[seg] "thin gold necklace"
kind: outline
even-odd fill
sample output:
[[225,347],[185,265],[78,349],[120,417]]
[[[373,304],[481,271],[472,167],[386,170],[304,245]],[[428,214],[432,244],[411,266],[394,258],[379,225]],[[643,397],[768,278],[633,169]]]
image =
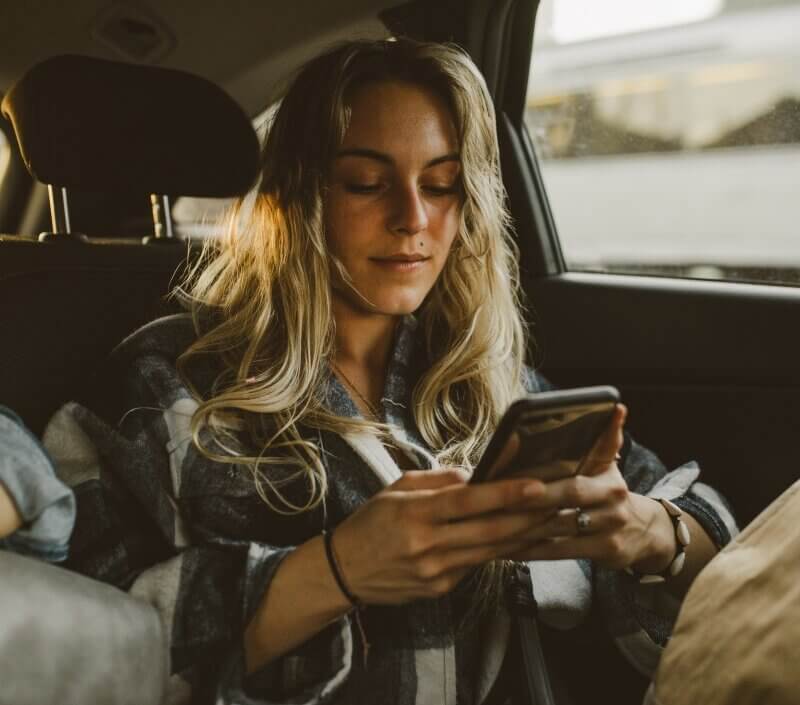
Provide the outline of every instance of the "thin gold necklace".
[[347,376],[335,362],[331,359],[330,363],[334,370],[341,378],[350,391],[355,393],[358,398],[364,403],[373,421],[380,421],[381,415],[373,404],[364,396]]

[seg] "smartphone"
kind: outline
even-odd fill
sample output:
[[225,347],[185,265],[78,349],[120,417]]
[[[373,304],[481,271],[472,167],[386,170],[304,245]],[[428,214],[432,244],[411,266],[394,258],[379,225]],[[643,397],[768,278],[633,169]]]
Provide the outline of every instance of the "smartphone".
[[620,401],[620,394],[616,388],[609,386],[595,386],[540,393],[522,398],[512,403],[502,418],[485,452],[473,473],[471,482],[484,482],[509,476],[520,470],[533,470],[539,479],[550,481],[576,474],[582,460],[609,424],[616,406]]

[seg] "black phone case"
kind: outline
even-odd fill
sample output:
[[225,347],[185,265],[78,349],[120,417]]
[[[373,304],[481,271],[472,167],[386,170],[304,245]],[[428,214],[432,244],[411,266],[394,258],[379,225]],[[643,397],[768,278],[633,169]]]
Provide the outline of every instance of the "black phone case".
[[[531,454],[527,451],[535,450],[539,463],[554,460],[579,460],[580,456],[568,457],[558,455],[568,449],[575,456],[575,448],[585,455],[606,426],[620,397],[618,390],[610,386],[595,386],[540,393],[519,399],[512,403],[501,420],[485,452],[473,473],[471,482],[483,482],[514,431],[521,426],[521,420],[532,414],[545,414],[550,410],[562,412],[569,409],[597,405],[599,410],[609,407],[583,425],[573,424],[565,436],[563,428],[537,434],[535,448],[526,448],[526,433],[520,432],[520,449],[514,458]],[[507,474],[510,470],[502,470],[493,480]],[[513,466],[513,461],[508,465]]]

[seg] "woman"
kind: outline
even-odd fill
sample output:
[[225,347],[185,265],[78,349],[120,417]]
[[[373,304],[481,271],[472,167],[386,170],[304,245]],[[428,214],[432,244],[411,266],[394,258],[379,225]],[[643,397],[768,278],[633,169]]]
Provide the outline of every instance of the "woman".
[[[302,68],[276,113],[265,147],[261,185],[252,211],[236,208],[225,241],[214,244],[184,289],[194,314],[154,322],[127,339],[116,353],[119,409],[105,408],[106,421],[76,404],[65,407],[50,428],[77,440],[71,456],[85,458],[78,489],[80,510],[72,561],[78,569],[127,588],[159,606],[170,629],[175,691],[213,693],[223,702],[484,702],[497,679],[508,640],[508,617],[496,600],[504,559],[530,560],[544,619],[564,630],[576,629],[600,612],[624,652],[642,670],[653,668],[671,622],[660,595],[681,594],[698,570],[730,536],[733,523],[715,491],[697,484],[694,464],[668,474],[656,458],[623,436],[624,408],[594,449],[582,476],[546,484],[523,477],[475,486],[465,484],[504,409],[513,399],[547,384],[523,365],[525,343],[515,257],[503,201],[493,109],[481,75],[466,56],[452,47],[393,41],[347,44],[325,53]],[[680,551],[674,520],[647,492],[674,499],[692,536],[682,571],[662,587],[642,587],[623,567],[644,573],[664,572]],[[126,414],[116,431],[108,422]]]

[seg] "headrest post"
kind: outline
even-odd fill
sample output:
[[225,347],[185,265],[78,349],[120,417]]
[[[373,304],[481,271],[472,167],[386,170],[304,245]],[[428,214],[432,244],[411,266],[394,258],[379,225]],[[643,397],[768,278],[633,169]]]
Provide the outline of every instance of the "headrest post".
[[169,196],[161,194],[151,194],[150,198],[154,229],[153,235],[142,238],[143,244],[153,244],[168,245],[181,242],[174,235],[171,213],[171,205]]
[[154,227],[154,239],[170,239],[174,238],[173,226],[171,214],[171,205],[169,196],[156,194],[151,194],[150,197]]
[[48,183],[49,202],[51,214],[52,232],[59,234],[71,234],[71,229],[67,190],[63,187],[58,187]]

